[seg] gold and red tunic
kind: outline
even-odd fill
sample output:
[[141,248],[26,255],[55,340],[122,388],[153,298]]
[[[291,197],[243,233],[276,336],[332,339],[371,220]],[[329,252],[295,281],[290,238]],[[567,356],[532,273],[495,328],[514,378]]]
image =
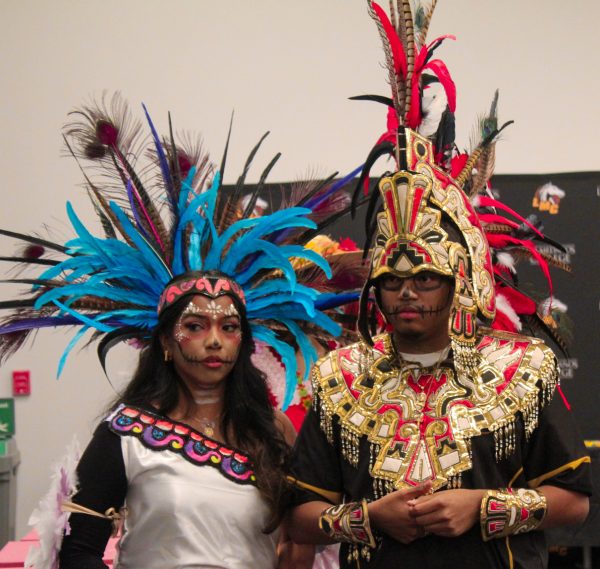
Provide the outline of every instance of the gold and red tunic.
[[505,333],[491,332],[481,336],[476,348],[481,357],[478,376],[466,381],[459,381],[449,360],[429,368],[399,362],[394,352],[390,336],[386,334],[376,338],[373,348],[359,343],[334,351],[317,363],[314,370],[313,389],[320,402],[322,426],[331,439],[331,420],[336,416],[341,426],[343,456],[355,465],[358,459],[357,444],[360,437],[366,437],[371,445],[374,458],[370,474],[389,490],[414,486],[431,480],[434,490],[447,485],[458,485],[461,473],[472,468],[470,439],[483,433],[494,433],[498,458],[510,453],[514,446],[514,424],[518,415],[524,418],[526,434],[531,434],[537,425],[538,413],[553,394],[558,378],[554,354],[539,340]]
[[[514,487],[536,487],[544,483],[591,494],[589,459],[570,415],[560,397],[553,397],[558,381],[556,358],[540,339],[482,329],[476,339],[477,373],[472,377],[459,377],[454,368],[452,354],[431,368],[403,360],[395,353],[389,334],[376,336],[373,348],[361,342],[334,351],[318,361],[313,370],[314,405],[303,426],[294,452],[293,471],[299,487],[295,503],[326,499],[334,503],[376,499],[393,490],[413,487],[430,480],[435,491],[458,487],[484,489]],[[393,568],[401,558],[403,568],[508,567],[542,568],[547,555],[542,531],[484,543],[477,526],[458,538],[446,539],[431,535],[405,546],[385,536],[370,562],[361,559],[361,567]],[[345,566],[344,550],[339,558]]]

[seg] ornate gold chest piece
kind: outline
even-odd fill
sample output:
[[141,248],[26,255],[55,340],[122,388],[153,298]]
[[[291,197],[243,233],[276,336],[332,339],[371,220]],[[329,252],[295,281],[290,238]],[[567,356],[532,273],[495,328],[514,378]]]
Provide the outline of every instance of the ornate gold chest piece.
[[443,486],[460,486],[461,473],[472,467],[470,438],[481,434],[494,433],[497,461],[511,454],[515,447],[514,424],[517,412],[522,412],[527,435],[535,429],[539,410],[551,396],[558,379],[554,355],[540,340],[522,336],[488,331],[478,339],[477,350],[481,357],[476,377],[459,381],[450,360],[432,368],[423,368],[415,363],[396,361],[389,334],[377,336],[373,349],[361,342],[332,352],[316,364],[313,378],[317,404],[320,408],[321,426],[333,444],[333,419],[339,420],[342,455],[353,465],[358,465],[360,440],[365,436],[369,443],[371,456],[370,471],[377,495],[431,481],[435,490]]

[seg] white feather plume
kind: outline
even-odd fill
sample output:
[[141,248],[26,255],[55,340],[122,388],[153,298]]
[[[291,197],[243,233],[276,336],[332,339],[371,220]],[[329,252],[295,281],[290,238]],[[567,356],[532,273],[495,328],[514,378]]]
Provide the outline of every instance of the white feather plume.
[[548,297],[540,303],[539,309],[542,316],[550,315],[554,311],[566,313],[568,309],[568,307],[565,303],[554,297]]
[[504,252],[498,252],[496,255],[497,264],[510,270],[514,275],[516,272],[515,262],[513,257],[510,253]]
[[517,331],[521,331],[522,325],[519,317],[515,311],[512,307],[509,301],[506,296],[499,292],[496,297],[496,311],[501,313],[507,317],[511,321],[515,327]]
[[429,84],[423,92],[422,105],[423,118],[418,128],[418,133],[425,137],[433,136],[437,131],[442,115],[447,108],[448,100],[444,89],[441,83],[436,82]]
[[60,462],[54,466],[49,490],[40,501],[38,506],[32,513],[27,523],[37,531],[39,538],[39,546],[32,546],[29,550],[25,563],[25,568],[46,569],[58,569],[58,556],[64,535],[69,533],[69,513],[62,511],[63,501],[70,500],[77,490],[78,480],[77,482],[76,468],[81,455],[80,446],[75,436],[66,449],[66,454]]

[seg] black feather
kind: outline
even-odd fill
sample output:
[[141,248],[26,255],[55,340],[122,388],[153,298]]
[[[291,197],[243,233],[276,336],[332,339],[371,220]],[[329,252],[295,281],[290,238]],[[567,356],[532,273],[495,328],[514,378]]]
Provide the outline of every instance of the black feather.
[[220,175],[220,181],[219,190],[223,184],[225,173],[226,163],[230,141],[231,134],[234,115],[234,112],[232,111],[226,142],[221,162],[220,171],[219,169]]
[[181,172],[178,157],[178,152],[174,137],[171,115],[169,111],[168,116],[169,137],[170,149],[170,153],[171,163],[169,169],[173,179],[173,193],[169,195],[171,206],[173,212],[177,211],[179,197],[179,193],[181,190],[182,179],[181,178]]
[[228,223],[231,219],[231,215],[237,210],[242,194],[246,177],[255,156],[266,137],[270,134],[268,130],[259,140],[253,148],[247,158],[242,172],[237,181],[232,193],[228,197],[217,219],[220,232],[223,228],[225,223]]
[[450,160],[456,135],[455,128],[455,116],[448,106],[447,106],[442,115],[436,132],[433,138],[433,142],[436,152],[442,154],[441,165],[447,165]]
[[566,358],[570,358],[568,347],[564,339],[551,327],[546,324],[540,316],[537,313],[533,315],[525,315],[523,319],[535,333],[533,335],[538,337],[542,334],[547,336],[556,346]]
[[0,229],[0,234],[22,240],[31,243],[39,245],[64,253],[67,251],[67,248],[63,246],[58,244],[41,238],[8,230]]
[[393,99],[384,96],[376,95],[361,95],[359,96],[353,96],[348,98],[351,100],[363,100],[381,103],[389,107],[394,107]]
[[371,222],[367,224],[366,228],[367,232],[365,240],[363,247],[363,259],[366,259],[370,249],[372,242],[373,237],[377,228],[377,218],[378,217],[374,216]]
[[242,218],[248,218],[254,209],[258,198],[264,187],[266,179],[274,166],[281,156],[281,152],[278,152],[263,171],[259,180],[254,190],[242,215]]
[[333,181],[338,174],[338,172],[335,172],[329,176],[325,179],[318,182],[313,189],[300,199],[296,205],[299,206],[303,206],[306,202],[310,200],[326,187],[329,183]]
[[[330,216],[322,222],[315,228],[307,231],[298,238],[298,244],[304,244],[317,235],[322,234],[325,229],[352,211],[352,206],[350,205]],[[362,207],[370,199],[365,197],[359,201],[355,209]]]
[[27,298],[25,299],[14,300],[8,301],[0,301],[0,309],[30,308],[33,307],[36,301],[36,298]]
[[60,261],[48,259],[35,258],[21,257],[9,257],[1,256],[0,261],[7,261],[15,263],[22,263],[33,264],[54,266],[59,264]]
[[218,223],[217,226],[218,231],[221,232],[221,223],[224,219],[223,213],[225,209],[228,199],[221,190],[223,186],[226,164],[232,129],[233,120],[234,116],[234,112],[232,110],[229,127],[219,172],[220,175],[219,184],[217,195],[217,201],[215,207],[215,221]]
[[47,280],[28,278],[20,278],[16,279],[6,279],[0,280],[0,283],[5,284],[28,284],[34,286],[51,288],[55,288],[58,286],[63,286],[68,283],[64,282],[66,281]]
[[352,196],[351,213],[353,220],[355,217],[356,204],[358,203],[358,197],[362,191],[362,188],[365,180],[369,175],[371,168],[380,157],[386,155],[393,155],[394,151],[394,146],[391,142],[387,141],[375,146],[370,152],[366,160]]
[[144,331],[138,328],[132,327],[125,328],[122,328],[106,334],[99,343],[97,350],[97,354],[104,372],[108,380],[112,384],[106,370],[106,358],[110,349],[121,342],[132,339],[146,339]]
[[370,328],[368,316],[368,305],[370,297],[371,282],[367,282],[363,288],[359,300],[359,316],[357,326],[359,332],[363,339],[369,346],[373,346],[373,341]]
[[514,120],[510,120],[505,123],[499,128],[489,133],[481,143],[480,147],[485,147],[495,140],[500,133],[507,127],[514,123]]

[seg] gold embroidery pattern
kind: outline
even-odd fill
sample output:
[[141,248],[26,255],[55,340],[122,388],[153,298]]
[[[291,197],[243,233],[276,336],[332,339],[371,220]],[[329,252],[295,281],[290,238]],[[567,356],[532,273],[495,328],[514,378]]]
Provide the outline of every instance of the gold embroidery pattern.
[[371,530],[366,499],[362,501],[336,505],[323,511],[319,519],[319,527],[324,533],[335,541],[353,544],[349,551],[348,561],[350,562],[354,559],[358,559],[359,555],[368,560],[370,559],[370,549],[376,547],[376,542]]
[[360,439],[365,436],[370,444],[370,473],[373,478],[376,497],[395,489],[411,487],[430,480],[435,490],[443,486],[458,487],[461,482],[461,473],[472,468],[470,439],[483,433],[494,433],[496,448],[496,460],[501,460],[514,452],[516,443],[514,423],[518,412],[524,417],[526,437],[530,435],[537,425],[539,411],[550,399],[558,380],[557,369],[553,353],[539,339],[486,330],[477,340],[477,351],[480,356],[477,372],[472,378],[460,379],[451,366],[442,364],[439,369],[425,368],[404,361],[400,367],[396,362],[390,336],[386,334],[376,337],[373,349],[361,342],[335,351],[318,362],[313,373],[315,404],[320,411],[321,427],[333,444],[333,417],[340,422],[340,443],[343,456],[351,465],[358,465]]
[[500,538],[531,531],[537,528],[544,520],[547,510],[547,502],[545,496],[536,490],[523,488],[509,489],[489,490],[482,499],[480,517],[482,537],[485,542],[495,538]]

